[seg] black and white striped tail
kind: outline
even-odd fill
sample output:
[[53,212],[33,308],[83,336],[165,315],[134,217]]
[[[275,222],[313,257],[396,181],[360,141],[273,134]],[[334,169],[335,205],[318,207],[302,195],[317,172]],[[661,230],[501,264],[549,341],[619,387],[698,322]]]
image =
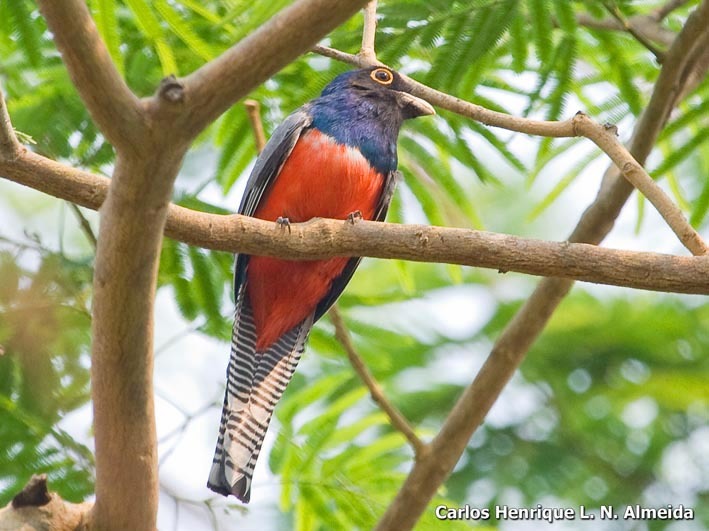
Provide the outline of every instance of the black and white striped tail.
[[212,466],[207,485],[210,489],[226,496],[232,494],[245,503],[249,501],[253,471],[275,406],[282,395],[296,368],[313,321],[312,316],[288,332],[264,352],[255,352],[256,332],[251,307],[243,284],[237,296],[237,308],[232,338],[231,353],[227,373],[227,383],[218,439]]

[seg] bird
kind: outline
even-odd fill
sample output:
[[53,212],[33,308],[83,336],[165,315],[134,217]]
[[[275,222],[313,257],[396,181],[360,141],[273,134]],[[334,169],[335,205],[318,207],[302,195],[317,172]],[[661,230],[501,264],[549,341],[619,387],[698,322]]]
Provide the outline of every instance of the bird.
[[[276,129],[254,165],[238,210],[240,214],[278,223],[283,228],[315,218],[384,220],[398,178],[397,141],[401,125],[406,119],[435,114],[433,107],[426,101],[411,94],[413,83],[394,70],[382,65],[341,73],[325,87],[320,95],[293,112]],[[235,312],[225,394],[216,448],[207,484],[208,488],[225,496],[232,495],[246,504],[250,501],[253,471],[273,412],[296,368],[312,326],[339,297],[358,266],[360,258],[339,257],[320,260],[298,261],[237,253],[235,261],[234,288]]]

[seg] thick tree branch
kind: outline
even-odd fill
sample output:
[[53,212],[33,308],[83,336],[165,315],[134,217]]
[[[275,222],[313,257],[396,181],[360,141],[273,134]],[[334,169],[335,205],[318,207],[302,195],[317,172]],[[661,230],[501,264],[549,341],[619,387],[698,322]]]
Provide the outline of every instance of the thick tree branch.
[[367,0],[300,0],[283,10],[265,24],[220,56],[179,81],[182,93],[177,101],[168,101],[159,94],[145,102],[153,115],[160,116],[164,113],[173,116],[178,126],[174,130],[183,136],[186,141],[190,141],[205,127],[256,86],[274,74],[281,68],[309,49],[323,36],[348,19],[365,4]]
[[416,455],[422,455],[426,450],[426,445],[418,437],[415,432],[401,412],[388,400],[381,387],[369,370],[354,346],[347,328],[336,304],[328,312],[335,329],[335,336],[343,347],[351,364],[369,391],[372,398],[389,417],[392,427],[404,435],[411,445]]
[[[684,257],[607,249],[589,245],[544,241],[466,229],[394,224],[362,221],[353,225],[341,221],[320,219],[300,224],[292,224],[290,233],[277,230],[272,222],[236,215],[226,216],[199,212],[172,204],[168,208],[165,234],[177,240],[208,249],[274,256],[295,259],[316,259],[337,256],[366,256],[432,262],[444,262],[545,276],[560,277],[648,290],[702,294],[709,291],[709,260],[704,257]],[[98,209],[106,196],[110,180],[51,161],[27,151],[21,158],[11,163],[0,161],[0,171],[11,180],[92,209]]]
[[[432,447],[431,457],[417,461],[398,494],[378,524],[377,530],[408,529],[413,527],[440,485],[448,476],[465,449],[471,436],[478,427],[561,301],[572,287],[573,282],[565,279],[548,278],[541,281],[536,290],[502,332],[485,363],[472,383],[458,400],[439,433],[431,443]],[[705,32],[709,31],[709,2],[704,0],[691,15],[667,54],[653,91],[650,103],[637,124],[630,148],[631,153],[640,164],[645,161],[681,92],[686,73],[695,69],[696,65],[690,64],[687,59]],[[615,168],[609,168],[597,198],[585,212],[571,236],[570,240],[598,243],[607,235],[620,211],[633,189],[627,181],[619,177]]]
[[139,100],[130,90],[115,67],[109,53],[100,36],[87,7],[85,0],[39,0],[40,10],[54,36],[55,41],[74,84],[98,127],[114,147],[134,150],[142,148],[140,141],[142,135],[138,133],[143,127],[144,121]]

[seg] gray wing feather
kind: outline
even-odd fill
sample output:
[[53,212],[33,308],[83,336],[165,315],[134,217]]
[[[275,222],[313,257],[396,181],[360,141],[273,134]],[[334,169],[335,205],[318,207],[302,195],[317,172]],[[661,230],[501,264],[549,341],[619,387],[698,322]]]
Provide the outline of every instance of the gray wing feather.
[[[246,190],[238,210],[239,214],[250,216],[254,214],[265,192],[275,180],[284,164],[304,130],[310,126],[312,122],[308,103],[291,114],[276,129],[258,158],[247,182]],[[237,254],[235,268],[234,287],[235,299],[239,286],[243,283],[249,255]]]
[[305,105],[292,113],[277,127],[271,138],[258,158],[247,182],[246,189],[239,208],[238,213],[251,216],[255,211],[264,193],[277,176],[286,160],[292,151],[303,130],[312,124],[312,118],[309,112],[309,106]]

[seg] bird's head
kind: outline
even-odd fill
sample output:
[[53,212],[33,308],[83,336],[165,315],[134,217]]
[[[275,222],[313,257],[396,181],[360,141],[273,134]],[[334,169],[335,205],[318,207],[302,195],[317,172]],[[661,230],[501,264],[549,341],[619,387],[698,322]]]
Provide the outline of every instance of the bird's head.
[[323,98],[330,95],[348,95],[357,99],[372,102],[374,108],[385,106],[401,120],[435,114],[435,110],[428,102],[411,94],[412,86],[411,82],[392,69],[381,66],[377,66],[348,72],[340,75],[327,85],[322,94]]
[[393,70],[385,67],[377,66],[341,74],[326,86],[320,97],[310,103],[308,109],[312,116],[313,127],[330,136],[340,143],[358,149],[369,161],[372,166],[384,174],[395,170],[397,165],[397,139],[402,122],[406,119],[435,114],[433,107],[427,102],[411,94],[412,83]]

